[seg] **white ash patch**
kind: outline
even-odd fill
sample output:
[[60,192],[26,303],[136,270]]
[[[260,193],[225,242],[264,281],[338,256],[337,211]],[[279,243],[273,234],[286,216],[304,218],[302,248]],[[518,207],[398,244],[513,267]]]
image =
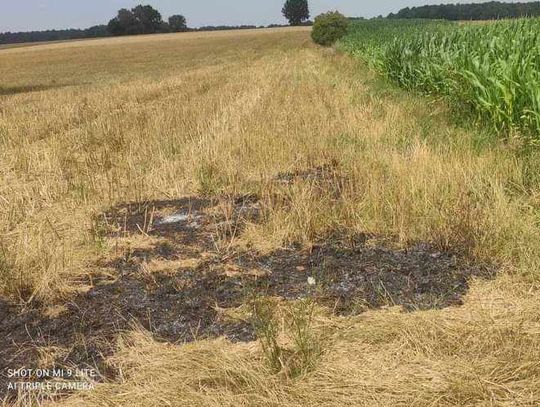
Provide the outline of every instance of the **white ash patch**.
[[196,215],[188,213],[189,214],[183,213],[178,213],[166,216],[156,221],[155,225],[159,226],[164,225],[170,225],[180,223],[189,222],[188,226],[192,227],[196,227],[198,225],[196,221],[203,217],[200,215]]

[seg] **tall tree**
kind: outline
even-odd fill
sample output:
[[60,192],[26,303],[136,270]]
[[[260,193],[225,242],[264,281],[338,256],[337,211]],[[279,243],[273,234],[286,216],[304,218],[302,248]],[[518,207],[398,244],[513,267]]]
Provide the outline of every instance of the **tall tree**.
[[120,24],[118,17],[115,17],[108,22],[107,29],[108,33],[114,36],[124,35],[124,31]]
[[162,19],[161,14],[150,6],[139,5],[131,10],[124,9],[120,9],[116,17],[111,20],[108,25],[108,31],[113,35],[123,35],[144,34],[155,33],[161,31],[163,22]]
[[113,35],[128,35],[137,34],[141,32],[141,27],[137,19],[132,11],[125,9],[120,9],[116,17],[109,21],[108,28],[109,32]]
[[308,0],[286,0],[282,10],[282,13],[288,20],[291,25],[299,25],[303,22],[309,19],[310,16],[309,11]]
[[182,32],[187,30],[187,25],[186,18],[182,15],[174,15],[170,17],[169,18],[169,22],[170,30],[173,32]]
[[144,6],[143,5],[139,5],[131,10],[140,25],[142,29],[142,34],[155,33],[159,31],[163,22],[161,14],[157,10],[152,7],[148,5]]

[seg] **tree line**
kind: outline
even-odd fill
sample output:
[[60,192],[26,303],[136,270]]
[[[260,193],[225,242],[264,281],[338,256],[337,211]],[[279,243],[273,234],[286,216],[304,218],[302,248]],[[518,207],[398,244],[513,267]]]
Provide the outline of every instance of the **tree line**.
[[[148,5],[139,5],[131,9],[120,9],[115,16],[105,25],[99,25],[84,29],[47,30],[43,31],[19,32],[10,32],[0,33],[0,44],[49,41],[80,39],[114,36],[194,31],[209,31],[282,27],[282,24],[271,24],[267,26],[243,25],[233,25],[205,26],[197,28],[189,28],[185,17],[181,14],[170,16],[165,22],[159,11]],[[310,25],[308,4],[307,0],[286,0],[282,12],[292,25]]]
[[390,14],[388,18],[412,19],[410,18],[431,19],[458,20],[483,20],[540,16],[540,2],[518,3],[508,3],[493,1],[485,3],[459,4],[451,4],[431,5],[401,9],[399,12]]
[[[174,15],[168,18],[168,22],[163,21],[162,17],[159,11],[148,5],[139,5],[131,10],[125,9],[119,10],[117,16],[110,20],[107,26],[108,32],[112,35],[124,35],[147,34],[169,32],[198,31],[210,31],[234,29],[242,29],[265,28],[265,26],[246,25],[234,26],[220,25],[222,26],[204,26],[197,29],[190,29],[187,25],[186,18],[181,15]],[[286,0],[281,12],[289,21],[290,25],[301,25],[312,24],[309,20],[309,11],[308,0]],[[267,27],[279,27],[279,24],[272,24]]]
[[0,44],[21,43],[31,42],[54,41],[91,38],[104,37],[109,35],[106,25],[99,25],[84,29],[47,30],[43,31],[17,32],[10,32],[0,33]]
[[167,22],[164,21],[160,12],[149,5],[139,5],[129,10],[124,8],[119,10],[116,17],[110,20],[107,26],[108,32],[113,36],[124,35],[149,34],[171,32],[182,32],[188,30],[186,18],[182,15],[174,15],[170,17]]

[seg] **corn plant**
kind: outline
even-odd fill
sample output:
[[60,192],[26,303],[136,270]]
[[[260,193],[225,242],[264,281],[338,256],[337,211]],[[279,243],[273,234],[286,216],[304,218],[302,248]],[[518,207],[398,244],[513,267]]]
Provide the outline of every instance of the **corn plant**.
[[514,128],[536,138],[540,137],[540,19],[518,19],[480,24],[462,24],[425,20],[399,20],[359,22],[354,23],[348,35],[340,42],[339,47],[346,52],[364,59],[401,87],[444,96],[455,106],[466,106],[481,121],[486,123],[499,133],[505,133]]

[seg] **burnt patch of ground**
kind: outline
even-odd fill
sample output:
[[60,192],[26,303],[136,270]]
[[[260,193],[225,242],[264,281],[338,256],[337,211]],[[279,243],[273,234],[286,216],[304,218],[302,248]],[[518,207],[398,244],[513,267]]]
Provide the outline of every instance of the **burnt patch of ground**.
[[440,252],[427,245],[418,245],[400,251],[370,244],[365,237],[353,243],[345,243],[337,239],[326,241],[310,249],[292,246],[264,256],[249,252],[222,252],[216,243],[220,237],[242,229],[244,222],[257,221],[260,206],[255,197],[229,198],[224,202],[201,199],[189,199],[120,206],[100,216],[96,222],[96,232],[102,238],[114,241],[127,237],[146,239],[144,245],[134,244],[127,249],[121,249],[116,257],[102,259],[97,265],[92,288],[63,305],[61,312],[52,313],[41,309],[23,309],[0,301],[0,395],[6,392],[6,369],[25,367],[44,368],[40,348],[58,348],[62,350],[52,363],[59,366],[97,367],[105,379],[115,377],[115,371],[103,361],[114,352],[115,341],[120,333],[138,324],[152,332],[158,339],[175,343],[226,335],[232,341],[249,341],[256,338],[250,321],[231,319],[224,310],[238,307],[259,296],[277,296],[287,300],[311,298],[340,315],[349,315],[384,306],[399,305],[410,311],[459,305],[472,277],[491,278],[495,269],[482,265],[472,264],[455,254]]
[[[197,198],[186,198],[174,200],[164,200],[147,202],[131,203],[116,206],[97,217],[96,224],[97,232],[103,235],[111,237],[119,237],[133,234],[146,233],[150,231],[154,223],[159,221],[163,216],[162,212],[179,212],[190,216],[194,216],[202,210],[211,206],[213,202],[209,199]],[[191,234],[193,233],[185,233],[189,227],[186,222],[177,222],[174,228],[160,227],[153,232],[161,235],[169,231],[175,235],[187,237],[198,237]]]
[[339,177],[341,177],[339,170],[339,163],[335,161],[331,161],[331,162],[311,168],[300,170],[298,170],[278,173],[274,180],[278,183],[287,184],[292,184],[298,181],[310,181],[319,182]]
[[[401,250],[394,250],[379,246],[360,245],[351,247],[335,242],[317,246],[309,252],[304,252],[293,249],[284,249],[264,258],[252,259],[270,272],[266,279],[259,279],[260,284],[267,285],[269,293],[289,299],[313,297],[319,302],[329,306],[336,314],[345,315],[357,314],[368,309],[398,305],[409,311],[438,308],[461,304],[462,297],[468,289],[469,280],[474,277],[491,278],[495,271],[490,267],[471,264],[453,254],[440,252],[427,245],[419,245]],[[306,284],[308,277],[313,285]]]
[[339,161],[332,160],[321,165],[310,168],[278,173],[273,180],[273,184],[278,187],[287,188],[299,183],[308,184],[314,188],[314,192],[318,192],[321,196],[339,199],[342,191],[349,179],[343,175],[343,171],[340,167]]

